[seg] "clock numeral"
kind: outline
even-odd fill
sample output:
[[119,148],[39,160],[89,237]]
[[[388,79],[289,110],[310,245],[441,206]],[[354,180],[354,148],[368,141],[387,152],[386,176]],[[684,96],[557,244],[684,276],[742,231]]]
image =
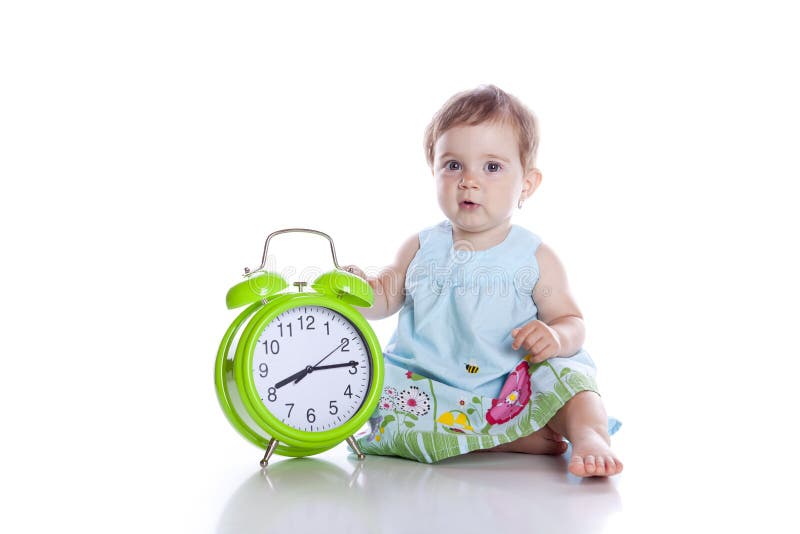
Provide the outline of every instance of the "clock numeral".
[[330,401],[330,409],[329,413],[334,416],[337,412],[338,414],[338,408],[336,405],[336,401],[334,400],[335,401]]
[[314,409],[310,408],[307,412],[306,416],[309,423],[313,423],[314,422],[316,418],[315,416]]
[[298,316],[298,320],[300,323],[300,330],[315,330],[314,323],[316,318],[312,315],[307,315],[309,316],[305,316],[305,325],[304,322],[304,316]]
[[[279,322],[278,327],[280,331],[280,336],[284,338],[283,326],[284,326],[281,322],[280,324]],[[292,337],[292,325],[291,323],[287,323],[287,327],[289,335],[289,337]]]
[[268,389],[268,401],[273,402],[277,400],[277,393],[276,388],[272,387]]
[[350,374],[354,375],[358,372],[356,366],[351,366],[348,371],[349,373]]
[[287,417],[291,418],[291,413],[294,406],[294,403],[286,403],[285,406],[289,406],[289,411]]
[[341,340],[342,346],[341,351],[344,352],[349,352],[349,349],[347,348],[350,340],[346,338],[342,338]]
[[265,345],[266,353],[267,355],[272,354],[278,355],[280,348],[280,344],[276,339],[271,341],[264,341],[263,344]]
[[350,385],[348,385],[343,394],[349,396],[347,397],[352,398],[352,394]]
[[329,322],[325,322],[324,325],[326,328],[326,335],[330,335],[330,331]]
[[268,373],[268,367],[266,363],[260,363],[259,366],[259,373],[262,378],[267,377]]

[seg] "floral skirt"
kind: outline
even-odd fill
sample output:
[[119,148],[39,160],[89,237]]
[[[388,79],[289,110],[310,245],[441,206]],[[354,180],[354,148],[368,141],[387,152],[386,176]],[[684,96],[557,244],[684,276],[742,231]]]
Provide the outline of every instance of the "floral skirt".
[[369,422],[371,429],[356,436],[358,444],[363,453],[398,456],[426,463],[437,462],[446,458],[510,442],[541,429],[567,401],[581,391],[589,390],[597,392],[594,363],[586,352],[582,350],[570,357],[550,359],[538,364],[530,364],[528,355],[510,372],[497,398],[479,396],[398,367],[387,359],[383,394],[378,407]]

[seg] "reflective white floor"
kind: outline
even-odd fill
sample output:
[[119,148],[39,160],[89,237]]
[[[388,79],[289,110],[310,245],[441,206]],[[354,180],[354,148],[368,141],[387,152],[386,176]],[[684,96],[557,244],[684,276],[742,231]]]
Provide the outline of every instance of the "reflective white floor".
[[[396,458],[369,456],[361,463],[342,446],[316,457],[301,459],[277,459],[264,473],[257,469],[243,477],[226,502],[217,525],[217,533],[268,532],[337,532],[370,533],[447,532],[460,528],[463,532],[528,530],[527,524],[541,532],[580,533],[603,532],[623,508],[620,486],[623,478],[582,480],[566,473],[567,457],[549,457],[514,454],[482,453],[447,460],[435,465],[427,465]],[[259,454],[254,450],[254,467]]]
[[590,480],[582,482],[564,474],[565,459],[538,458],[507,454],[482,454],[446,461],[434,467],[398,459],[372,456],[361,463],[351,456],[344,459],[318,458],[283,460],[272,465],[266,473],[256,472],[242,480],[225,505],[217,527],[219,533],[261,532],[267,525],[271,531],[310,532],[326,530],[333,532],[406,533],[415,523],[423,531],[447,531],[460,528],[478,528],[517,529],[532,516],[536,517],[535,525],[544,531],[575,532],[602,532],[609,517],[621,511],[621,498],[615,481]]
[[[265,473],[258,469],[259,452],[255,448],[245,465],[217,466],[218,485],[204,492],[212,506],[192,506],[189,531],[224,534],[257,532],[338,533],[521,532],[593,533],[726,531],[732,528],[759,528],[771,532],[799,532],[789,504],[791,493],[776,492],[775,476],[767,461],[752,463],[749,473],[725,476],[732,457],[723,455],[723,465],[702,467],[709,458],[702,450],[693,459],[684,452],[695,446],[652,440],[624,429],[614,439],[614,448],[626,462],[623,474],[610,479],[580,479],[566,473],[567,455],[554,457],[499,453],[480,453],[427,465],[396,458],[369,456],[361,463],[342,446],[312,458],[298,459],[275,458]],[[663,470],[667,450],[675,449],[682,460],[669,462]]]

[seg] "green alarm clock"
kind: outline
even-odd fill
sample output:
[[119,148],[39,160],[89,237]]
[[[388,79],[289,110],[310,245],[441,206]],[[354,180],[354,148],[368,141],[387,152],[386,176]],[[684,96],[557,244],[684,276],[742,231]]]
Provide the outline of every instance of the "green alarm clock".
[[[372,289],[367,282],[339,267],[333,241],[327,234],[316,230],[293,228],[274,232],[266,238],[261,266],[253,271],[245,269],[245,279],[227,292],[226,303],[229,310],[247,306],[236,318],[227,330],[221,342],[215,364],[215,382],[218,399],[224,413],[234,428],[246,439],[266,451],[260,465],[265,468],[273,452],[285,456],[307,456],[323,452],[346,440],[360,460],[364,458],[353,436],[366,422],[378,404],[383,382],[383,358],[377,337],[367,321],[354,307],[371,307],[374,300]],[[293,289],[279,274],[264,271],[269,243],[274,236],[291,232],[304,232],[324,236],[330,243],[335,269],[316,278],[308,292],[304,290],[306,282],[295,282]]]

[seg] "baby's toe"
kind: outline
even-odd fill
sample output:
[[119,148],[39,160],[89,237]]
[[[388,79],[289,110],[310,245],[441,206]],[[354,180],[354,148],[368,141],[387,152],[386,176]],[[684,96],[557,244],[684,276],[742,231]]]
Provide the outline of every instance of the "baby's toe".
[[613,458],[609,459],[613,462],[613,470],[611,470],[609,474],[613,475],[622,472],[623,468],[623,464],[622,463],[619,459],[611,457]]
[[568,446],[567,442],[563,441],[553,441],[553,446],[551,454],[554,455],[560,455],[564,454],[567,450]]
[[595,461],[595,457],[592,455],[588,455],[584,457],[584,468],[587,475],[595,475],[597,468]]
[[583,457],[573,454],[568,467],[569,472],[577,476],[586,476],[586,472]]
[[608,457],[605,459],[606,471],[606,475],[612,475],[618,473],[615,459],[612,457]]
[[597,456],[595,460],[595,464],[596,466],[594,474],[600,476],[606,475],[606,462],[604,456]]

